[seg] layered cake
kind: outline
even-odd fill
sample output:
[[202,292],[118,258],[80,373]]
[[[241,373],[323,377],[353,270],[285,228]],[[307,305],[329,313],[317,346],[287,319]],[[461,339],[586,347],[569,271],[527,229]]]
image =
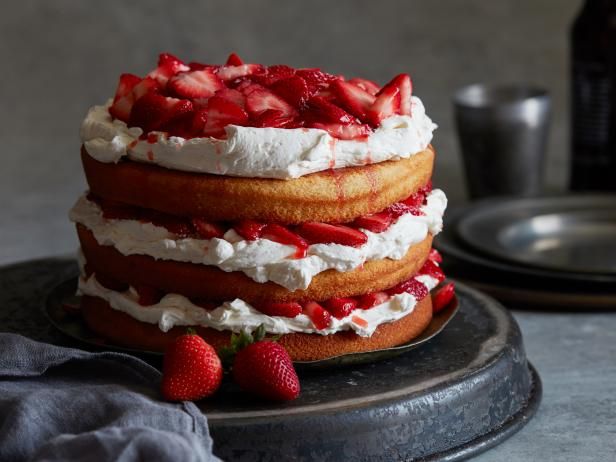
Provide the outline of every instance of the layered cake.
[[234,53],[223,66],[183,62],[169,54],[161,54],[157,68],[144,77],[123,73],[113,99],[90,109],[81,127],[81,157],[89,188],[70,211],[81,243],[79,288],[83,319],[95,333],[115,344],[158,352],[190,325],[217,349],[228,343],[232,332],[251,331],[263,324],[268,334],[277,335],[294,360],[312,360],[398,345],[418,336],[431,322],[433,308],[430,293],[444,280],[437,253],[431,249],[432,238],[440,231],[447,197],[431,183],[435,152],[430,143],[435,127],[418,97],[412,95],[411,78],[402,73],[382,87],[369,80],[332,75],[318,69],[246,64]]

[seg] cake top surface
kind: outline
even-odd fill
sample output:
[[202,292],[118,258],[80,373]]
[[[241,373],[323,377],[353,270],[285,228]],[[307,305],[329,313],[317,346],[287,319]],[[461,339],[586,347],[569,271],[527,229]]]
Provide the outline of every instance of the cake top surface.
[[360,78],[347,79],[313,68],[295,69],[286,65],[245,64],[236,54],[231,54],[224,66],[191,62],[187,64],[171,54],[162,53],[156,68],[143,78],[132,74],[121,74],[114,98],[104,105],[92,107],[81,126],[81,137],[87,152],[100,162],[117,162],[123,157],[178,170],[235,176],[289,179],[320,171],[405,158],[424,150],[430,143],[435,125],[426,114],[420,99],[412,95],[412,83],[408,74],[399,74],[382,87],[372,81]]

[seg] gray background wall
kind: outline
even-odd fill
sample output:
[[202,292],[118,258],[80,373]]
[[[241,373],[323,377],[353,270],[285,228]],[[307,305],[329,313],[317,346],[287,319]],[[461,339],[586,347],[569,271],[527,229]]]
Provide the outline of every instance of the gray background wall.
[[554,121],[550,142],[547,179],[550,190],[563,189],[566,176],[567,150],[567,30],[581,0],[371,0],[365,1],[335,0],[304,1],[276,0],[248,1],[118,1],[25,0],[0,2],[0,66],[2,78],[0,89],[0,263],[75,250],[76,239],[65,215],[84,185],[78,158],[80,121],[90,105],[102,102],[113,93],[120,72],[145,73],[155,65],[158,52],[167,50],[184,58],[220,63],[233,49],[247,61],[321,67],[332,72],[366,77],[383,83],[400,71],[412,73],[415,93],[424,100],[429,113],[440,126],[434,141],[438,154],[435,183],[446,190],[453,204],[465,200],[463,178],[452,120],[450,96],[457,87],[477,81],[496,82],[530,81],[549,88],[554,98]]

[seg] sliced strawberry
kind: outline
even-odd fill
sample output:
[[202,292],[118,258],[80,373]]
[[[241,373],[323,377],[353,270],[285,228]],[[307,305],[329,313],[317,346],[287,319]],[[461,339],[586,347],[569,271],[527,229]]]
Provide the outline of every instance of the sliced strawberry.
[[192,225],[198,234],[204,239],[221,238],[224,236],[225,230],[222,226],[216,223],[210,222],[205,220],[201,218],[196,217],[191,220]]
[[382,212],[363,216],[356,218],[352,223],[352,225],[358,228],[362,228],[375,233],[380,233],[388,229],[392,222],[393,222],[393,218],[392,214],[386,211],[387,212]]
[[203,136],[204,127],[207,120],[208,111],[207,108],[208,107],[199,109],[194,112],[192,117],[190,130],[193,136],[198,137]]
[[243,64],[241,65],[230,65],[222,66],[216,71],[217,75],[221,80],[226,82],[234,80],[243,77],[261,73],[263,72],[263,66],[259,64]]
[[406,292],[414,296],[418,301],[422,299],[427,296],[429,292],[426,286],[422,283],[414,278],[402,282],[391,288],[386,291],[389,295],[394,295]]
[[358,300],[358,308],[366,310],[382,304],[389,300],[390,296],[386,292],[381,291],[362,295]]
[[382,88],[382,89],[377,95],[374,104],[369,109],[366,114],[366,118],[372,126],[377,127],[380,125],[381,121],[390,116],[399,113],[401,97],[399,87],[391,84],[389,84]]
[[154,211],[148,211],[148,216],[143,218],[144,222],[146,220],[159,227],[163,227],[179,237],[184,238],[192,236],[194,232],[190,222],[185,218],[163,213],[161,213]]
[[386,86],[392,85],[398,87],[400,91],[400,107],[399,114],[404,115],[411,115],[411,103],[412,83],[409,74],[400,74],[395,77]]
[[154,78],[146,77],[138,83],[133,87],[132,92],[134,96],[135,101],[137,100],[146,94],[152,92],[159,92],[161,88],[159,84]]
[[186,66],[183,62],[173,55],[168,53],[163,53],[159,55],[158,68],[148,74],[149,77],[157,81],[160,85],[164,86],[166,84],[170,77],[180,72],[189,71],[190,67]]
[[235,53],[233,51],[229,56],[226,62],[226,65],[231,66],[239,66],[244,64],[240,57]]
[[234,224],[233,228],[234,228],[237,233],[243,237],[248,240],[255,240],[261,237],[263,229],[266,225],[263,223],[257,222],[253,220],[243,220]]
[[268,109],[253,117],[252,125],[261,128],[265,127],[276,128],[296,128],[298,125],[298,120],[293,116],[286,116],[283,112],[278,110]]
[[331,320],[331,314],[315,301],[311,301],[306,303],[303,308],[303,314],[307,315],[310,318],[316,329],[321,330],[326,328],[330,326]]
[[239,91],[236,89],[224,88],[216,92],[216,96],[225,99],[234,103],[244,109],[245,108],[246,100],[245,96]]
[[296,74],[304,79],[309,87],[310,88],[318,89],[327,87],[331,82],[340,78],[340,77],[330,74],[323,72],[317,68],[309,68],[305,69],[297,69]]
[[438,250],[434,248],[432,248],[429,253],[428,259],[438,263],[442,263],[443,259],[442,256]]
[[128,123],[134,102],[134,97],[132,93],[129,93],[128,95],[121,97],[112,104],[109,108],[109,113],[114,119],[118,119]]
[[273,110],[280,111],[285,116],[294,117],[297,113],[294,108],[280,97],[269,90],[257,84],[253,84],[243,89],[243,91],[246,96],[246,109],[253,117],[267,110]]
[[263,85],[267,87],[271,86],[279,80],[284,79],[291,77],[295,75],[295,70],[291,67],[284,65],[274,65],[266,68],[265,72],[251,76],[252,80],[257,83]]
[[308,247],[308,243],[302,238],[285,227],[278,224],[266,224],[262,230],[261,237],[282,244],[295,246],[297,250],[294,258],[304,258],[306,255]]
[[368,237],[362,232],[347,226],[315,222],[305,222],[297,227],[296,231],[310,243],[335,243],[354,247],[358,247],[366,243]]
[[334,104],[321,97],[316,96],[307,101],[308,112],[307,116],[320,123],[330,123],[346,125],[357,122],[353,116]]
[[397,202],[399,203],[395,203],[388,207],[386,211],[392,214],[395,219],[396,219],[405,214],[409,213],[415,216],[419,216],[423,214],[419,207],[410,206],[402,202]]
[[311,125],[312,128],[321,129],[326,131],[333,137],[344,140],[365,140],[372,131],[370,127],[366,125],[355,124],[323,123],[313,122]]
[[304,79],[298,76],[292,76],[292,77],[281,79],[274,83],[271,87],[272,91],[297,108],[303,107],[307,100],[315,93],[309,89]]
[[164,130],[167,124],[193,111],[193,104],[189,100],[167,97],[154,93],[148,93],[136,101],[131,111],[129,122],[129,126],[137,126],[142,128],[146,133],[156,130]]
[[439,281],[439,283],[445,279],[445,275],[442,269],[432,260],[428,259],[421,268],[419,272],[421,274],[426,274],[433,277]]
[[138,284],[133,286],[136,291],[138,295],[138,303],[143,306],[148,306],[153,305],[159,303],[163,295],[163,293],[157,289],[151,286]]
[[352,298],[331,298],[325,302],[325,307],[329,313],[338,319],[342,319],[348,316],[357,308],[358,304],[356,300]]
[[424,190],[420,190],[410,196],[406,199],[400,202],[411,207],[419,208],[420,207],[424,204],[425,200],[425,193],[422,191]]
[[118,101],[121,98],[132,93],[133,88],[139,83],[140,83],[142,79],[134,74],[125,73],[121,75],[119,81],[114,98],[114,102]]
[[355,85],[360,88],[361,88],[372,95],[376,95],[380,91],[380,87],[374,82],[366,79],[360,78],[352,78],[348,82]]
[[225,88],[224,84],[211,69],[207,69],[179,73],[170,78],[167,83],[167,89],[172,95],[185,98],[204,98],[212,96],[219,90]]
[[101,273],[96,273],[95,275],[96,279],[101,285],[110,290],[121,292],[128,290],[129,286],[127,283],[124,283],[114,278]]
[[259,311],[267,315],[272,316],[279,316],[293,318],[297,316],[302,313],[302,307],[299,303],[295,302],[268,302],[255,306]]
[[203,133],[207,136],[220,137],[225,135],[224,128],[228,125],[236,125],[243,126],[248,123],[248,114],[238,105],[226,99],[217,96],[213,96],[208,100],[207,115],[207,119],[205,123]]
[[376,97],[359,87],[351,83],[340,80],[336,80],[331,83],[330,88],[334,93],[338,102],[346,111],[363,121],[366,121],[366,114],[376,100]]
[[455,288],[454,283],[448,283],[439,288],[432,296],[433,313],[438,313],[450,304],[453,299],[455,295]]

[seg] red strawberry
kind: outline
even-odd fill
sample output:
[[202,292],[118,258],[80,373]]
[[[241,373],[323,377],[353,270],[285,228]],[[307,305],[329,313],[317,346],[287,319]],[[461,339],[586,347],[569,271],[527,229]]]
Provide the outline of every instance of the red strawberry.
[[425,193],[421,190],[419,190],[419,191],[413,194],[406,199],[400,202],[411,207],[417,208],[421,206],[425,201]]
[[267,110],[274,110],[282,112],[282,116],[288,116],[292,117],[296,115],[296,110],[289,104],[280,97],[269,90],[257,84],[252,84],[243,89],[243,92],[246,96],[246,110],[253,116],[258,115]]
[[325,307],[329,313],[335,317],[335,318],[340,319],[347,317],[349,315],[357,308],[358,304],[356,300],[352,298],[331,298],[325,302]]
[[391,83],[382,88],[380,92],[378,93],[375,101],[366,113],[366,117],[372,126],[377,127],[380,125],[381,121],[390,116],[399,113],[401,97],[399,87],[391,84]]
[[238,125],[242,126],[248,124],[248,114],[238,105],[228,100],[218,96],[214,96],[209,99],[207,109],[207,119],[204,126],[203,134],[208,136],[219,137],[224,136],[225,132],[224,128],[228,125]]
[[205,239],[220,238],[224,237],[225,229],[221,225],[207,221],[201,218],[196,217],[192,218],[191,222],[194,228],[200,236]]
[[183,116],[193,111],[193,104],[189,100],[167,97],[154,93],[148,93],[136,101],[131,111],[129,122],[129,126],[139,126],[147,133],[151,131],[160,130],[165,130],[166,125]]
[[172,95],[185,98],[206,98],[212,96],[219,90],[225,88],[224,84],[211,69],[207,69],[179,73],[170,78],[167,83],[167,89]]
[[322,307],[321,305],[314,301],[310,301],[305,304],[303,308],[303,313],[309,317],[316,329],[321,330],[326,328],[330,326],[331,320],[331,314]]
[[228,58],[226,62],[226,65],[235,66],[239,66],[244,64],[240,57],[235,53],[231,53]]
[[394,295],[406,292],[414,296],[418,301],[422,299],[427,296],[429,292],[426,286],[418,280],[411,278],[387,290],[388,295]]
[[234,224],[233,228],[234,228],[237,233],[243,237],[248,240],[255,240],[261,237],[263,229],[266,225],[262,223],[251,220],[243,220]]
[[307,104],[308,108],[307,114],[308,118],[314,119],[316,122],[323,123],[330,123],[346,125],[357,122],[355,118],[341,108],[319,96],[315,96],[309,100]]
[[266,68],[265,72],[251,76],[252,80],[255,82],[268,87],[272,85],[279,80],[291,77],[295,75],[295,69],[285,65],[274,65]]
[[165,353],[163,363],[163,374],[161,386],[161,391],[164,398],[171,401],[198,400],[209,396],[216,392],[222,380],[223,372],[222,364],[215,350],[199,336],[191,333],[177,337],[168,347]]
[[448,283],[439,288],[432,296],[433,313],[438,313],[450,304],[453,299],[455,295],[455,288],[454,283]]
[[146,94],[152,92],[156,92],[160,91],[161,87],[156,80],[149,77],[146,77],[138,83],[133,87],[132,92],[134,96],[135,101],[137,100]]
[[304,258],[306,255],[308,247],[308,243],[298,235],[292,232],[283,226],[271,223],[266,225],[262,230],[261,237],[278,243],[295,246],[297,250],[295,254],[295,258]]
[[261,312],[267,315],[272,316],[279,316],[293,318],[297,316],[302,313],[302,307],[299,303],[293,302],[266,302],[268,303],[259,304],[256,308]]
[[369,309],[379,305],[386,302],[391,297],[385,292],[379,291],[381,292],[376,292],[363,295],[359,297],[358,304],[358,308],[365,309]]
[[419,216],[423,214],[419,207],[412,206],[408,205],[403,202],[399,202],[391,205],[385,210],[392,214],[396,219],[402,215],[409,213],[416,216]]
[[189,71],[190,67],[186,66],[183,62],[176,57],[168,53],[163,53],[159,55],[158,68],[148,74],[149,77],[157,81],[159,84],[164,86],[169,78],[179,72]]
[[263,72],[263,67],[259,64],[243,64],[241,65],[230,65],[222,66],[216,70],[217,75],[221,80],[226,82],[230,81],[246,76],[257,74]]
[[225,99],[234,103],[244,109],[245,108],[246,100],[245,96],[239,91],[235,89],[223,88],[216,93],[216,96]]
[[323,72],[319,69],[315,68],[309,68],[305,69],[298,69],[295,74],[301,77],[306,81],[309,88],[320,89],[327,87],[332,81],[339,79],[337,76]]
[[428,255],[429,260],[431,260],[438,263],[442,263],[443,259],[442,256],[438,250],[434,248],[432,248],[429,253],[429,257]]
[[298,108],[302,107],[313,94],[309,89],[304,79],[298,76],[291,76],[291,77],[279,80],[273,84],[271,86],[272,91],[284,99],[295,107]]
[[321,129],[326,131],[333,137],[344,140],[348,140],[357,139],[355,140],[365,139],[372,131],[368,125],[352,124],[326,123],[312,122],[311,126],[312,128]]
[[286,116],[283,112],[278,110],[268,109],[253,117],[253,126],[261,128],[265,127],[276,128],[294,128],[298,123],[297,119],[293,116]]
[[102,273],[96,273],[95,275],[96,279],[101,285],[110,290],[121,292],[128,290],[129,286],[127,283],[124,283],[112,277],[106,275]]
[[128,122],[130,115],[134,102],[134,97],[132,93],[128,95],[120,98],[112,104],[109,108],[109,113],[114,119],[118,119],[123,121]]
[[304,238],[310,243],[335,243],[354,247],[358,247],[366,243],[368,237],[362,232],[347,226],[315,222],[305,222],[297,227],[296,232]]
[[441,282],[445,279],[445,275],[441,268],[433,261],[428,259],[421,268],[419,272],[421,274],[426,274],[431,276]]
[[374,82],[366,79],[360,78],[352,78],[348,82],[357,86],[361,88],[372,95],[376,95],[380,91],[380,87]]
[[393,217],[392,214],[386,211],[387,212],[382,212],[363,216],[356,218],[352,223],[353,226],[364,229],[375,233],[379,233],[384,231],[389,228],[389,227],[393,221]]
[[300,392],[300,384],[291,359],[284,347],[273,341],[263,340],[249,345],[238,352],[233,363],[233,376],[237,384],[244,390],[270,400],[279,401],[286,401],[296,399]]
[[398,74],[388,85],[392,85],[398,87],[400,91],[400,115],[411,115],[411,103],[412,83],[409,74]]
[[187,219],[169,214],[161,213],[154,211],[148,211],[146,216],[142,216],[142,220],[146,220],[157,226],[163,227],[173,234],[183,238],[193,236],[193,229]]
[[151,286],[139,284],[133,286],[138,295],[138,303],[143,306],[150,306],[159,303],[163,295],[161,291]]
[[336,80],[330,85],[330,89],[333,91],[340,106],[356,117],[363,121],[366,121],[366,114],[375,101],[376,97],[359,87],[351,83],[341,80]]
[[142,79],[134,74],[125,73],[121,74],[114,98],[114,102],[118,101],[121,98],[132,93],[133,88],[139,83],[140,83]]

